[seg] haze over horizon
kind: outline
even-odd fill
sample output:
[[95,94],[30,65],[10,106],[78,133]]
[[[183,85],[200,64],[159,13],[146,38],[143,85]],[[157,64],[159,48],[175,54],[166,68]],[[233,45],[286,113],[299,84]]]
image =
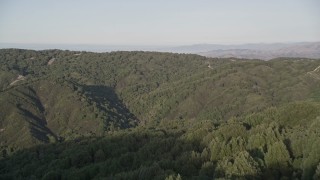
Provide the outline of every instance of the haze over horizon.
[[170,46],[200,44],[233,44],[256,43],[299,42],[311,42],[320,41],[320,2],[315,0],[253,1],[252,0],[243,2],[231,0],[225,1],[195,1],[187,0],[152,2],[144,0],[132,1],[77,1],[77,4],[73,1],[41,1],[37,0],[25,1],[13,1],[0,1],[0,43],[47,44],[117,45],[138,46]]

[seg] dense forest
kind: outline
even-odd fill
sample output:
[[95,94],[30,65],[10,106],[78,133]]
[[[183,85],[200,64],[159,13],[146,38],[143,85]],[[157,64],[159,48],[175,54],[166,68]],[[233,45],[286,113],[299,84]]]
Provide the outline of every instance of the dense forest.
[[98,53],[55,50],[38,51],[15,49],[0,49],[0,179],[165,179],[169,180],[184,179],[320,179],[320,59],[279,58],[268,61],[227,58],[206,58],[198,55],[151,52],[122,52]]

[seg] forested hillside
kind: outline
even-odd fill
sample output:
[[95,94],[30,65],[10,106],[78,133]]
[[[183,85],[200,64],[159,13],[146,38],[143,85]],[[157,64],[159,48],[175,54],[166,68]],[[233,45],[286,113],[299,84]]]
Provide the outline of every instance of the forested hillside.
[[239,59],[206,58],[198,55],[149,52],[122,52],[98,53],[52,50],[38,51],[14,49],[0,49],[0,144],[1,148],[0,171],[0,179],[100,179],[104,177],[108,179],[210,179],[215,178],[238,179],[320,179],[320,60],[310,59],[279,58],[268,61]]

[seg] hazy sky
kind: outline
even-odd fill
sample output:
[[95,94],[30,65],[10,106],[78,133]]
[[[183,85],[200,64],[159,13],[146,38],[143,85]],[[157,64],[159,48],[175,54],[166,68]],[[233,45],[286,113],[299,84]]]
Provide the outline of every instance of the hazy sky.
[[320,41],[320,0],[156,0],[55,0],[0,0],[0,43],[55,43],[129,45],[182,45],[204,43],[225,43],[232,44],[236,43],[277,42]]

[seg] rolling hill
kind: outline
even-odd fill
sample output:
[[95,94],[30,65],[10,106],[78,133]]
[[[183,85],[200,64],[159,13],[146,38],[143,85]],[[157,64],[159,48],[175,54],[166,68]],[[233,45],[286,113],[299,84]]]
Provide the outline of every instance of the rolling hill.
[[[319,59],[279,58],[268,61],[227,58],[207,58],[199,55],[133,51],[129,52],[96,53],[80,51],[47,50],[39,51],[15,49],[0,49],[0,110],[0,136],[2,156],[0,163],[0,178],[71,179],[76,176],[88,179],[107,177],[113,179],[154,179],[199,178],[205,179],[216,178],[242,178],[251,179],[271,177],[276,179],[282,177],[304,179],[319,177],[320,158],[317,152],[320,146],[319,129],[320,84]],[[35,169],[35,173],[31,173],[30,169]]]

